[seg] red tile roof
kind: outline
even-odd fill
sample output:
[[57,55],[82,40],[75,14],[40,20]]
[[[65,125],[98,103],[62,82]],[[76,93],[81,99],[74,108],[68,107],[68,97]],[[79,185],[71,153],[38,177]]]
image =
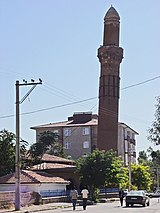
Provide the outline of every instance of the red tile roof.
[[33,130],[44,128],[60,127],[68,127],[83,126],[92,126],[90,125],[97,126],[98,124],[98,119],[91,119],[90,121],[83,123],[73,123],[73,120],[60,122],[55,123],[51,123],[37,126],[31,127],[31,129],[35,129]]
[[77,167],[73,165],[60,164],[56,163],[42,163],[40,164],[35,165],[30,169],[33,170],[38,170],[53,169],[69,169],[72,168],[70,169],[74,168],[73,169]]
[[47,162],[47,161],[52,162],[56,162],[61,163],[59,162],[64,163],[74,163],[74,161],[72,160],[67,159],[53,155],[48,154],[44,154],[41,160]]
[[[70,183],[62,178],[52,175],[45,172],[39,171],[38,172],[26,170],[22,170],[20,175],[21,183],[25,184],[42,183],[57,183],[68,184]],[[8,175],[0,177],[0,184],[4,184],[15,183],[16,179],[15,178],[15,173],[13,173]]]

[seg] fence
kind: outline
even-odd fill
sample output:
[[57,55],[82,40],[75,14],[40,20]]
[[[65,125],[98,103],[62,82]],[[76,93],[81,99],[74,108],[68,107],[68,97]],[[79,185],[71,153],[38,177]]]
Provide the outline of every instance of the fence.
[[41,192],[40,190],[40,195],[43,197],[41,198],[46,197],[50,197],[65,196],[69,196],[70,194],[70,190],[42,190]]
[[103,194],[110,193],[118,193],[119,192],[119,188],[104,188],[100,189],[100,194],[102,194],[105,193]]

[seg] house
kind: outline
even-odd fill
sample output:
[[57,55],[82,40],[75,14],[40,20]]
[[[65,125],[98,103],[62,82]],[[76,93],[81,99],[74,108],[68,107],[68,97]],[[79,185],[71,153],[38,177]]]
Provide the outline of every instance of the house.
[[[66,186],[70,184],[70,182],[63,179],[63,178],[50,174],[46,172],[41,171],[37,171],[21,170],[20,176],[21,188],[20,186],[21,192],[22,193],[32,192],[36,192],[38,193],[43,197],[45,197],[48,192],[52,192],[53,193],[55,192],[61,194],[66,191]],[[15,173],[13,173],[8,175],[0,177],[0,192],[4,192],[3,191],[7,192],[15,191],[15,181],[16,183]]]
[[[97,139],[98,119],[98,115],[94,114],[91,112],[82,112],[78,113],[75,113],[65,121],[54,123],[45,124],[36,126],[30,128],[36,131],[36,141],[38,141],[40,133],[46,131],[50,131],[54,133],[59,136],[59,142],[64,149],[67,156],[71,156],[75,160],[82,156],[86,156],[84,155],[90,153],[97,147]],[[119,122],[118,125],[118,132],[117,151],[118,155],[121,155],[124,162],[124,165],[128,165],[129,155],[131,155],[130,159],[134,164],[136,161],[136,138],[137,132],[127,125]]]
[[75,186],[78,188],[79,184],[79,177],[75,172],[76,168],[75,163],[73,160],[71,160],[56,156],[48,154],[44,154],[41,160],[41,163],[33,166],[30,169],[33,171],[44,171],[48,173],[62,178],[70,182],[70,184],[66,186],[67,189],[71,189],[74,185]]

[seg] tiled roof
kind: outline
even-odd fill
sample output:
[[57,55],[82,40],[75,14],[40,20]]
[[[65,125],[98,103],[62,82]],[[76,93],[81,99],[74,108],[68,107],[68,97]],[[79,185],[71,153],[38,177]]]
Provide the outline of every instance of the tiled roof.
[[58,127],[68,127],[83,126],[91,126],[98,125],[98,119],[93,119],[89,121],[84,123],[73,123],[73,120],[61,122],[55,123],[51,123],[37,126],[33,127],[30,128],[32,129],[36,129],[34,130],[38,129],[45,128],[50,128],[55,127],[53,128]]
[[64,163],[74,163],[74,161],[72,160],[67,159],[53,155],[48,154],[44,154],[41,160],[47,162],[47,161],[52,162],[56,162],[61,163],[59,162]]
[[53,169],[71,169],[69,168],[73,169],[71,168],[76,168],[76,166],[63,164],[53,163],[43,163],[35,165],[30,169],[33,170],[38,170]]
[[46,126],[46,128],[51,127],[59,127],[66,126],[66,125],[71,123],[73,121],[61,121],[63,122],[59,122],[53,123],[45,124],[37,126],[31,127],[31,129],[45,128]]
[[[68,184],[70,183],[62,178],[52,175],[45,172],[39,171],[38,172],[26,170],[22,170],[20,175],[20,179],[21,183],[31,184],[36,183],[57,183]],[[13,173],[8,175],[0,177],[0,184],[4,184],[15,183],[16,179],[15,178],[15,173]]]

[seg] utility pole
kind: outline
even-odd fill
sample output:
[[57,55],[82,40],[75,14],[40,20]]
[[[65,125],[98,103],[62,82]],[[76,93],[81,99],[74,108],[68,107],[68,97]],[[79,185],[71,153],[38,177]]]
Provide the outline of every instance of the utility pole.
[[159,190],[159,168],[155,169],[157,170],[157,190]]
[[[16,211],[20,210],[20,162],[21,164],[20,159],[20,108],[19,106],[29,95],[38,84],[42,84],[42,80],[40,78],[38,83],[33,81],[35,80],[31,79],[31,83],[30,81],[29,83],[25,80],[22,81],[25,82],[20,84],[19,81],[16,81],[16,154],[15,171],[15,180],[16,178],[15,185],[15,209]],[[19,87],[22,86],[31,86],[31,85],[33,86],[26,94],[21,100],[20,102],[19,100]]]
[[129,192],[131,189],[131,152],[130,141],[128,141],[128,165],[129,179]]

